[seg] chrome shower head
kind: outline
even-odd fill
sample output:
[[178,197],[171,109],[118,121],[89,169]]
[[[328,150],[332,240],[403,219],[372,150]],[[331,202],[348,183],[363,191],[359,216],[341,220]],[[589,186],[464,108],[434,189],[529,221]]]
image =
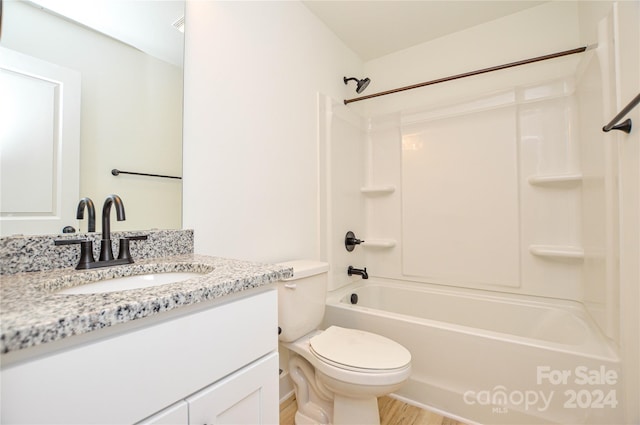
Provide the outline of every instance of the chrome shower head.
[[369,78],[360,79],[343,77],[343,80],[345,84],[349,83],[347,82],[353,80],[357,82],[356,92],[359,94],[363,92],[366,89],[370,82]]

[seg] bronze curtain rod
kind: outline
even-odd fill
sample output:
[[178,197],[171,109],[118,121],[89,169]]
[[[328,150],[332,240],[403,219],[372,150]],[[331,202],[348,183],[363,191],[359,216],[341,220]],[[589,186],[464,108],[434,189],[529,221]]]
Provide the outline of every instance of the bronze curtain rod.
[[468,77],[518,66],[546,60],[583,52],[587,50],[587,46],[573,49],[532,58],[487,68],[446,77],[412,85],[355,98],[343,100],[345,105],[350,103],[409,90],[435,84]]

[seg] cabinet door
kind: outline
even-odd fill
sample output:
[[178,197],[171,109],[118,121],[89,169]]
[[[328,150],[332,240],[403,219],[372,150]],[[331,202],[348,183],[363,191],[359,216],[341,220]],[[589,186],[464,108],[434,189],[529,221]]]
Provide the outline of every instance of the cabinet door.
[[184,401],[180,401],[141,421],[136,423],[136,425],[187,425],[189,417],[188,404]]
[[268,355],[188,398],[190,424],[246,424],[250,425],[265,424],[275,424],[279,423],[278,388],[278,353],[273,353]]

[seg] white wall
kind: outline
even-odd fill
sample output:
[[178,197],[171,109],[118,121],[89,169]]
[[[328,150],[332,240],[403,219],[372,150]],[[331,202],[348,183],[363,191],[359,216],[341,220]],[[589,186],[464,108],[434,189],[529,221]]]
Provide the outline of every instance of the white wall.
[[[640,406],[637,402],[640,397],[640,365],[637,360],[640,356],[640,286],[640,204],[640,132],[638,128],[640,121],[640,106],[629,115],[636,127],[632,134],[626,135],[622,133],[616,135],[619,145],[619,156],[621,205],[620,221],[621,225],[620,242],[620,317],[621,349],[623,361],[623,372],[627,378],[624,383],[626,390],[626,420],[630,423],[640,423]],[[618,35],[621,52],[619,79],[620,94],[618,98],[618,108],[624,107],[635,95],[640,94],[640,29],[638,23],[640,19],[640,2],[636,0],[631,2],[620,2],[619,7],[619,17],[622,30]]]
[[[181,181],[133,176],[111,176],[111,169],[174,175],[181,176],[182,86],[182,69],[151,57],[125,44],[21,2],[4,2],[2,37],[0,41],[3,46],[55,64],[79,71],[82,79],[81,112],[80,197],[90,196],[98,209],[97,231],[100,231],[100,214],[103,200],[111,193],[121,195],[128,218],[123,222],[112,222],[112,230],[140,230],[152,228],[181,228]],[[86,219],[80,222],[82,232],[87,230]],[[75,212],[77,204],[65,206]]]
[[349,49],[299,2],[194,2],[187,2],[185,69],[184,162],[184,227],[195,229],[195,250],[199,253],[271,262],[297,258],[321,258],[319,199],[318,92],[337,98],[344,98],[347,89],[342,80],[343,75],[361,75],[362,63]]
[[[618,198],[619,208],[611,220],[619,229],[619,238],[612,241],[619,247],[614,254],[614,264],[613,277],[619,281],[619,288],[602,288],[607,293],[607,302],[614,307],[610,320],[615,331],[623,363],[623,383],[625,390],[622,400],[626,415],[625,423],[640,423],[640,406],[637,402],[640,397],[640,365],[638,361],[640,354],[640,313],[638,307],[640,300],[640,219],[640,132],[637,125],[640,121],[640,107],[636,107],[628,116],[633,122],[634,127],[629,135],[615,130],[605,135],[604,143],[616,157],[617,166],[612,184]],[[607,106],[605,123],[640,92],[640,0],[616,2],[606,1],[579,3],[581,40],[590,40],[596,35],[599,21],[609,15],[617,22],[614,45],[619,53],[619,61],[616,65],[614,103]]]
[[[580,47],[578,28],[577,2],[546,2],[538,6],[421,44],[366,62],[364,75],[372,79],[366,93],[383,91],[529,58]],[[487,93],[510,82],[518,83],[524,70],[521,66],[516,72],[501,71],[426,87],[352,104],[363,108],[368,116],[449,102],[456,99],[469,98],[476,94]],[[549,62],[525,66],[527,72],[543,78],[545,74],[554,75],[555,69],[549,69]]]
[[327,218],[322,224],[322,250],[331,265],[329,281],[329,291],[337,288],[349,282],[361,279],[357,274],[349,277],[347,272],[349,265],[359,269],[367,266],[364,262],[365,245],[359,245],[351,252],[347,251],[345,245],[346,232],[353,231],[356,237],[366,242],[370,235],[366,235],[365,202],[361,189],[365,184],[366,133],[363,119],[340,101],[324,95],[321,100],[319,119],[321,128],[325,131],[320,132],[321,156],[321,207]]

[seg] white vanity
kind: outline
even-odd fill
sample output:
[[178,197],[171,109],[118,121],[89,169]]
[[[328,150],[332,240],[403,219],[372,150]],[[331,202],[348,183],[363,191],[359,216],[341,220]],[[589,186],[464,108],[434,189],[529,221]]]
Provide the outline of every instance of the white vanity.
[[191,255],[167,258],[143,260],[127,271],[126,266],[114,267],[117,275],[139,273],[145,270],[195,264],[214,270],[186,281],[149,288],[83,295],[63,295],[55,293],[61,288],[76,285],[81,280],[101,280],[114,270],[99,270],[87,279],[87,273],[68,269],[48,272],[24,273],[3,277],[1,321],[2,326],[1,391],[1,423],[53,423],[76,424],[107,423],[111,424],[142,423],[147,424],[228,423],[253,424],[278,422],[277,296],[274,282],[291,274],[291,270],[277,266]]

